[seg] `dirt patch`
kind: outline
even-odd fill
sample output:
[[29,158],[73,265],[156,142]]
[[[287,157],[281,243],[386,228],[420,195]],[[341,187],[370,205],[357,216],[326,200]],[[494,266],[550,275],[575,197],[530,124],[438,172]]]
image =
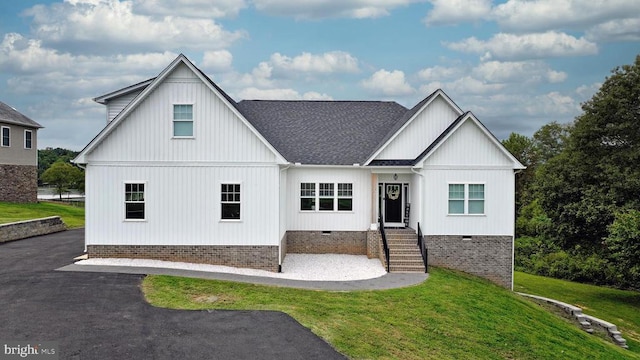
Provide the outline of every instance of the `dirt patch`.
[[232,303],[238,300],[236,297],[225,295],[220,295],[206,294],[204,295],[192,295],[191,300],[197,303],[216,303],[227,304]]

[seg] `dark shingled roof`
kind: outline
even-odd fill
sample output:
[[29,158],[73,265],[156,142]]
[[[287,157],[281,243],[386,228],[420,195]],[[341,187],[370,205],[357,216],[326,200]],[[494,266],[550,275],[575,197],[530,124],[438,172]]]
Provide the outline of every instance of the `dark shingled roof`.
[[408,110],[396,102],[366,101],[296,101],[244,100],[236,104],[237,108],[254,127],[290,162],[306,164],[344,165],[363,164],[376,149],[384,138]]
[[42,126],[16,110],[10,106],[0,101],[0,122],[18,125],[33,128],[42,128]]

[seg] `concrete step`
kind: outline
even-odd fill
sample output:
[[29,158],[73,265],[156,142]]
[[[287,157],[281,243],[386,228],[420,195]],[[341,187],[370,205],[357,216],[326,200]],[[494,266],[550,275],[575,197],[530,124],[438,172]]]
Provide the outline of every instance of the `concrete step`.
[[390,248],[390,256],[399,255],[414,255],[421,256],[421,254],[419,250],[415,248]]
[[425,271],[424,267],[410,266],[401,266],[391,265],[390,268],[390,272],[393,273],[424,273]]

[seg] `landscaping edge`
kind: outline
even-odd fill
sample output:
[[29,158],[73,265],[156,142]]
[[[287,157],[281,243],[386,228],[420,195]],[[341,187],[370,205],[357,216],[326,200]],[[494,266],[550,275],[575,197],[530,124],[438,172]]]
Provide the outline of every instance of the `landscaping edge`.
[[30,237],[49,234],[66,230],[66,226],[60,217],[61,216],[53,216],[49,217],[22,221],[12,223],[0,224],[0,243],[24,239]]

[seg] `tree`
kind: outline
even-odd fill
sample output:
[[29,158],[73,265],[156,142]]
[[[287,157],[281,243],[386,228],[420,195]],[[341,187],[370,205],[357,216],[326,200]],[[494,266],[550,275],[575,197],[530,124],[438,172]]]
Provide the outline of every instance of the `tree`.
[[76,187],[82,183],[84,183],[84,175],[80,169],[68,163],[57,161],[43,173],[42,177],[43,181],[55,187],[55,193],[59,195],[62,200],[62,193],[69,191],[69,188]]
[[622,284],[631,286],[635,288],[640,288],[640,211],[634,210],[631,210],[617,213],[614,221],[609,227],[610,233],[606,240],[606,243],[616,267],[618,279]]
[[596,251],[603,248],[603,240],[608,236],[608,227],[614,220],[616,213],[623,209],[640,209],[640,134],[640,54],[633,64],[615,68],[596,94],[582,106],[584,113],[577,118],[566,142],[564,150],[541,167],[536,181],[541,195],[541,205],[554,224],[555,235],[565,249],[577,246],[590,248]]
[[534,134],[532,139],[536,154],[536,160],[540,163],[545,163],[555,156],[559,155],[565,147],[568,140],[571,128],[571,125],[567,124],[562,125],[554,121],[543,126],[537,131]]
[[42,174],[53,164],[58,161],[60,161],[68,163],[69,161],[77,156],[78,152],[61,148],[47,148],[38,150],[38,179],[42,182]]
[[515,187],[516,189],[516,218],[520,215],[520,210],[531,201],[531,185],[534,181],[535,171],[537,163],[537,155],[533,140],[526,136],[515,133],[511,133],[508,139],[503,140],[502,144],[527,168],[517,175]]

